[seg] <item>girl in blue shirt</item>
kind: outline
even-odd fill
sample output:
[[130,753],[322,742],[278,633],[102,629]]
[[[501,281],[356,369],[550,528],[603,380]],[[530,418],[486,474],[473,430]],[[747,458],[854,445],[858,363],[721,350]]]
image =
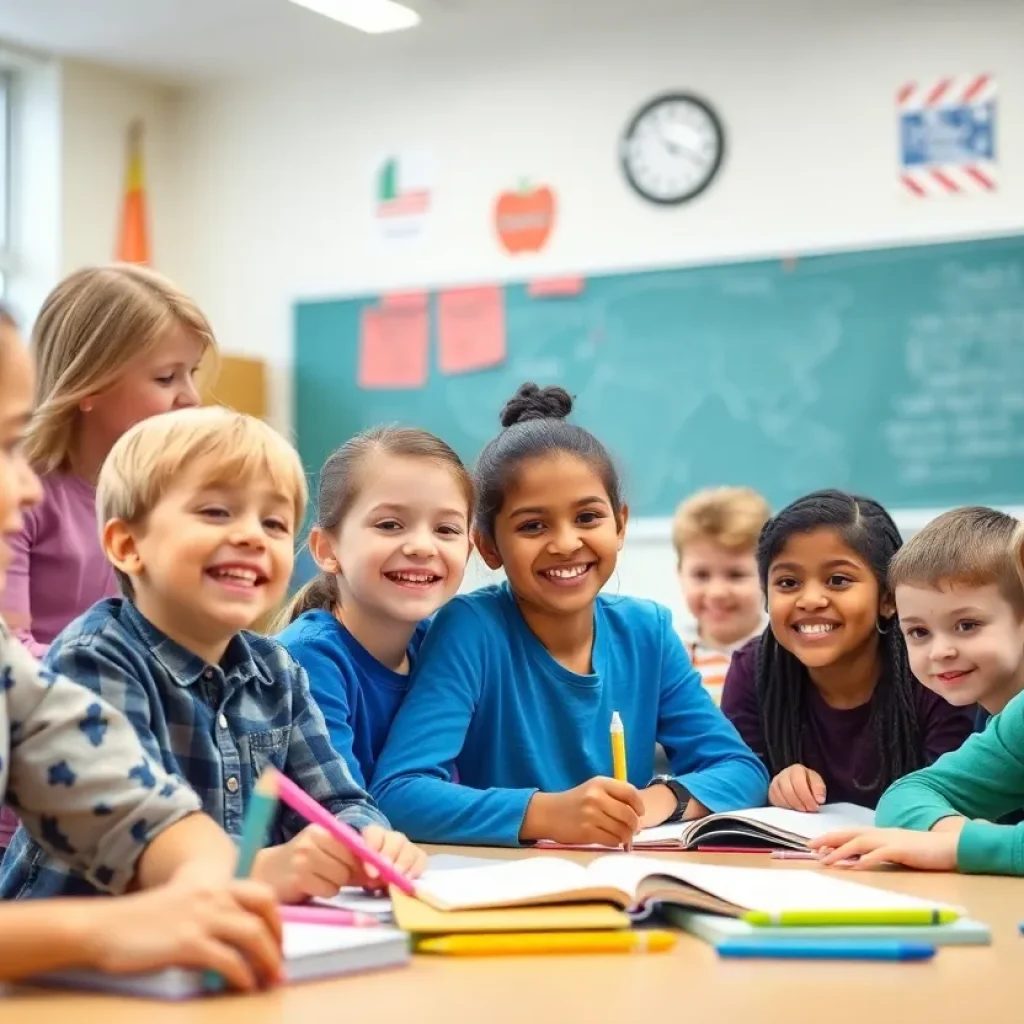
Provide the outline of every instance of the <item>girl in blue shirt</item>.
[[[544,839],[615,846],[628,842],[639,829],[671,819],[763,805],[767,792],[767,772],[711,701],[671,625],[669,612],[654,602],[599,593],[613,574],[629,517],[612,460],[597,438],[565,420],[573,404],[565,390],[524,384],[506,406],[500,419],[504,429],[481,453],[476,472],[477,506],[474,539],[487,566],[505,570],[508,582],[455,598],[437,614],[422,648],[413,683],[394,722],[370,788],[394,826],[423,841],[468,844],[512,845]],[[623,718],[627,743],[628,781],[613,780],[609,729],[614,710]],[[669,753],[673,776],[652,778],[656,741]]]
[[299,592],[282,619],[289,624],[277,637],[307,672],[313,696],[325,716],[334,748],[344,757],[358,785],[368,787],[391,722],[407,690],[410,667],[415,660],[428,618],[461,586],[470,548],[469,530],[472,507],[472,481],[458,456],[447,444],[423,430],[385,426],[364,432],[348,440],[328,458],[320,474],[317,526],[311,531],[309,550],[322,572]]

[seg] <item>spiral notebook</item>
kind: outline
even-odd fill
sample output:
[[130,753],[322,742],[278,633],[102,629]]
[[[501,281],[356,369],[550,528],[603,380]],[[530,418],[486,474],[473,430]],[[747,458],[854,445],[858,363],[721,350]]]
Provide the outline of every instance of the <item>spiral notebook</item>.
[[[330,925],[285,923],[284,928],[284,949],[287,983],[303,982],[404,965],[411,959],[409,938],[403,931],[387,927],[348,928]],[[186,1000],[207,995],[201,972],[181,969],[166,970],[134,975],[111,975],[89,970],[57,972],[36,977],[25,984],[107,992],[160,1000]]]

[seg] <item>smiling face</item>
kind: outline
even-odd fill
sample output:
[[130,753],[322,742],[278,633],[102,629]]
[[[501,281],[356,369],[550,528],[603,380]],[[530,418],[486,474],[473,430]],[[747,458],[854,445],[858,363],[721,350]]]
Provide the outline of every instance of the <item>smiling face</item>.
[[810,670],[829,668],[856,660],[878,644],[877,624],[880,615],[887,618],[893,614],[893,603],[881,593],[878,581],[867,562],[832,529],[822,528],[792,535],[769,566],[767,589],[770,624],[777,641]]
[[612,574],[624,539],[627,511],[624,507],[617,518],[602,478],[586,460],[562,453],[528,459],[517,466],[515,477],[495,518],[493,539],[481,537],[478,542],[484,559],[493,570],[504,566],[511,588],[522,607],[545,615],[562,616],[588,610]]
[[679,572],[684,595],[689,609],[699,625],[701,638],[706,642],[728,648],[751,636],[762,626],[762,601],[754,550],[733,551],[707,540],[696,540],[688,543],[683,550]]
[[895,594],[901,629],[906,639],[911,669],[920,682],[957,707],[978,703],[995,715],[1024,687],[1024,621],[993,583],[979,587],[949,586],[939,588],[898,585]]
[[295,496],[281,493],[263,479],[212,482],[208,467],[196,465],[159,499],[143,523],[136,525],[114,520],[104,528],[104,547],[115,566],[131,577],[135,604],[147,619],[182,645],[212,663],[217,663],[234,633],[250,628],[283,599],[293,567],[293,549],[296,527]]
[[452,468],[434,459],[377,454],[371,456],[372,461],[360,468],[360,491],[333,536],[318,528],[310,544],[320,566],[337,577],[344,617],[353,608],[374,619],[413,625],[430,616],[457,592],[463,578],[470,549],[469,530],[469,505],[465,489]]
[[31,358],[12,328],[0,323],[0,535],[0,591],[2,591],[11,557],[6,537],[20,533],[23,524],[22,513],[38,503],[41,497],[40,482],[26,460],[22,446],[33,405],[35,377]]

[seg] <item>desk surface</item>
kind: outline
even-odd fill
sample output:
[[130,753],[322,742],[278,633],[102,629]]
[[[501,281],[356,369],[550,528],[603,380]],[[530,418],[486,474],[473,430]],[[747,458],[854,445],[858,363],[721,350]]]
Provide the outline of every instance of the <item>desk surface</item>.
[[[408,968],[290,987],[252,997],[232,996],[174,1005],[88,995],[12,990],[0,1002],[1,1024],[137,1024],[144,1014],[148,1024],[324,1024],[331,1022],[449,1024],[464,1022],[594,1022],[699,1021],[703,1024],[796,1022],[869,1024],[1021,1021],[1018,971],[1024,970],[1024,938],[1017,929],[1024,916],[1024,880],[893,871],[852,873],[858,881],[965,906],[971,916],[987,923],[994,933],[991,947],[940,947],[934,962],[919,964],[719,960],[708,945],[684,934],[673,952],[654,955],[553,956],[467,959],[416,957]],[[778,870],[819,870],[796,862],[771,861],[765,856],[682,855],[702,862],[771,867]],[[494,857],[523,856],[521,851],[448,849],[444,851]]]

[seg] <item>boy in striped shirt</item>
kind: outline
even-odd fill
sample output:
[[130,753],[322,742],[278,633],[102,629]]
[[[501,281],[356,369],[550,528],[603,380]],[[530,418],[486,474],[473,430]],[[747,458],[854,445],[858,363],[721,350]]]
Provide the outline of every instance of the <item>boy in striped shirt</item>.
[[758,582],[755,554],[759,534],[771,511],[765,499],[750,488],[722,487],[701,491],[684,501],[678,508],[673,522],[673,542],[677,557],[677,565],[684,596],[696,628],[685,640],[690,658],[717,704],[733,652],[765,627],[764,602]]

